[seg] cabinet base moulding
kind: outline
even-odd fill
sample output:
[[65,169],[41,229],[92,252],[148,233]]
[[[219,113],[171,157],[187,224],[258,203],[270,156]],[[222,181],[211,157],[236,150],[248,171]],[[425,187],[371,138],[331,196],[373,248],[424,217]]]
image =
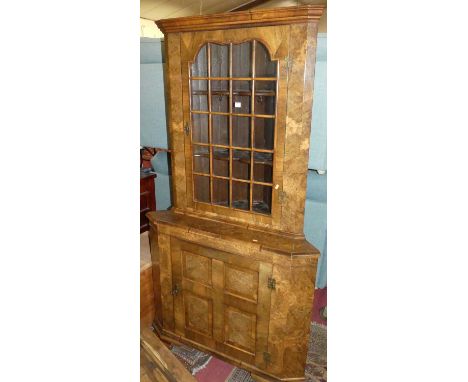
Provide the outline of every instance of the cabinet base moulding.
[[155,332],[162,341],[169,344],[178,345],[184,345],[192,347],[215,356],[219,359],[238,367],[246,370],[251,373],[252,379],[257,382],[301,382],[305,381],[305,378],[282,378],[278,379],[277,377],[268,374],[247,364],[241,362],[225,354],[201,345],[195,342],[160,328],[159,324],[155,321],[153,324],[153,328]]

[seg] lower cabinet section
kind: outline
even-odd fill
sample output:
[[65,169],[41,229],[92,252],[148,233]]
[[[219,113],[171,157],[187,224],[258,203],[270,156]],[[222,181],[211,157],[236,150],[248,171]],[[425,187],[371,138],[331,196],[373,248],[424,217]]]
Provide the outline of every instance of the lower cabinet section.
[[[218,250],[196,245],[170,237],[171,256],[175,333],[233,356],[245,362],[263,367],[263,353],[267,351],[267,340],[271,291],[268,287],[268,279],[272,271],[272,265],[252,260]],[[256,354],[262,355],[256,358]]]
[[303,381],[306,357],[317,260],[317,254],[303,254],[295,260],[292,256],[279,255],[263,250],[252,252],[251,243],[236,247],[223,245],[223,240],[207,240],[205,236],[191,233],[183,234],[176,229],[159,224],[151,227],[150,232],[153,266],[154,284],[156,307],[155,327],[165,340],[186,343],[203,351],[210,352],[267,380],[276,381]]

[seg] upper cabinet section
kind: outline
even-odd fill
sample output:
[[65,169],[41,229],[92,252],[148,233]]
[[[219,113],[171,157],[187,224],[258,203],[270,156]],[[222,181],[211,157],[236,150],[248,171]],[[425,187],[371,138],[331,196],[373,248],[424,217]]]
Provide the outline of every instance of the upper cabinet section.
[[225,14],[161,20],[156,23],[164,33],[167,54],[166,73],[166,87],[169,114],[174,208],[179,212],[216,217],[246,224],[255,227],[280,231],[299,236],[303,235],[303,218],[305,201],[317,30],[317,26],[323,6],[302,6]]

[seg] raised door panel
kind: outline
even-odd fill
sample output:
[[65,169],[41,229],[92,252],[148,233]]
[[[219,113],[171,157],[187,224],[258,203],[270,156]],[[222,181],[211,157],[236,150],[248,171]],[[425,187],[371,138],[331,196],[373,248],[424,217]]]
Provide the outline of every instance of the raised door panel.
[[184,306],[185,314],[185,323],[187,328],[195,331],[212,338],[212,308],[213,304],[211,299],[195,295],[187,291],[183,291]]
[[225,276],[225,293],[242,298],[255,302],[257,301],[258,289],[258,271],[237,267],[233,265],[226,265],[224,274]]
[[211,278],[211,259],[203,256],[197,255],[188,251],[182,251],[183,276],[187,279],[196,282],[203,284],[210,287],[212,283]]
[[227,305],[225,309],[225,343],[240,349],[253,355],[255,354],[256,330],[256,315],[251,313],[246,312]]

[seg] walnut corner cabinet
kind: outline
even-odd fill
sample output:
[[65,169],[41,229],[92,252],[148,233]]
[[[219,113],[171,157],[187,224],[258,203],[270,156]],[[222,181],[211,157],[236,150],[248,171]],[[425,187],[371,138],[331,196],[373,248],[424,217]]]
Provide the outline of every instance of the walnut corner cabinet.
[[156,312],[153,326],[163,340],[192,346],[248,370],[258,381],[303,381],[306,360],[317,263],[320,252],[305,240],[303,231],[317,29],[324,6],[303,6],[161,20],[155,22],[165,35],[167,93],[173,181],[172,185],[173,207],[168,211],[148,212]]

